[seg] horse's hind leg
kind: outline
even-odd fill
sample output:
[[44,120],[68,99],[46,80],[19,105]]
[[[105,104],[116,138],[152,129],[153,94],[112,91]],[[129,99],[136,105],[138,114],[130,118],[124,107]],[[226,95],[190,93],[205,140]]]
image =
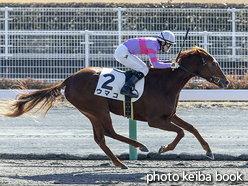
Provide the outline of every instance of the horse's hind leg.
[[115,166],[120,167],[123,169],[127,169],[127,166],[122,163],[113,153],[109,148],[106,143],[104,134],[104,130],[101,123],[99,119],[91,115],[90,116],[86,114],[85,114],[90,120],[92,124],[94,133],[94,139],[95,141],[105,153],[112,161]]
[[138,148],[138,146],[140,150],[144,152],[148,152],[149,151],[147,147],[143,144],[137,141],[121,135],[115,132],[115,131],[112,124],[111,118],[109,114],[106,114],[100,118],[102,125],[104,129],[104,134],[107,136],[120,141],[128,144],[134,146],[132,147]]
[[186,130],[193,134],[198,140],[202,146],[205,151],[207,152],[206,155],[208,158],[213,159],[214,159],[213,153],[212,152],[208,144],[203,138],[198,131],[194,126],[186,122],[180,118],[175,114],[171,119],[172,122]]
[[168,131],[172,131],[177,133],[177,135],[173,142],[169,144],[166,146],[162,146],[159,151],[159,153],[163,153],[169,151],[169,150],[173,150],[179,142],[184,136],[184,132],[183,129],[175,125],[168,120],[163,118],[160,118],[158,121],[154,122],[148,122],[149,126],[152,127],[157,128]]

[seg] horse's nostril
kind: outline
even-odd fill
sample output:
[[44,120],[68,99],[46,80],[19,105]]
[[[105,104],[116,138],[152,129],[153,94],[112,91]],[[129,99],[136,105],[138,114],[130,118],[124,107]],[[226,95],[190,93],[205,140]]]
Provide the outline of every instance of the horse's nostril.
[[229,81],[227,80],[224,82],[227,86],[229,83]]

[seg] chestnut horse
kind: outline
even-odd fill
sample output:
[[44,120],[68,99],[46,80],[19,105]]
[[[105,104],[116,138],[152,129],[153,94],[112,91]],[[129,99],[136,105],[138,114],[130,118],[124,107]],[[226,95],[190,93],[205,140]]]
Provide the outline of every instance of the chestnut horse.
[[[169,144],[160,148],[159,153],[163,153],[174,149],[179,142],[184,136],[184,129],[192,133],[198,140],[206,152],[207,158],[214,159],[212,152],[208,144],[199,133],[197,129],[192,125],[179,118],[176,114],[176,110],[178,103],[180,93],[185,84],[194,76],[198,76],[204,78],[210,82],[217,85],[222,88],[226,88],[229,82],[222,71],[218,63],[208,52],[199,47],[195,47],[190,50],[182,52],[179,57],[180,68],[173,71],[170,69],[160,69],[150,68],[148,75],[145,78],[144,92],[140,99],[133,104],[134,114],[134,119],[148,122],[149,126],[168,131],[172,131],[177,133],[176,138]],[[94,93],[102,68],[94,67],[89,67],[81,70],[73,74],[57,85],[53,87],[26,93],[20,94],[14,104],[6,111],[0,114],[10,117],[16,117],[28,112],[36,107],[36,112],[43,110],[46,113],[53,105],[57,99],[56,98],[62,96],[61,89],[65,87],[65,98],[90,120],[93,127],[94,136],[94,140],[112,161],[115,166],[123,168],[127,168],[112,152],[106,144],[105,140],[105,136],[107,136],[131,145],[136,148],[139,148],[141,151],[148,152],[147,146],[135,140],[123,136],[116,133],[112,125],[110,112],[119,115],[123,115],[123,102],[94,95]]]

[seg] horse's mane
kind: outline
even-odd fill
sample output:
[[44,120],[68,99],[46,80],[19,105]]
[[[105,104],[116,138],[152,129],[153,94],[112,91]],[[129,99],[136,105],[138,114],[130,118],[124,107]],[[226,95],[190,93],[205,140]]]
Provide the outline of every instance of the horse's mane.
[[189,56],[192,55],[202,52],[203,53],[208,54],[208,52],[204,49],[197,46],[193,47],[192,49],[181,52],[179,57],[178,58],[178,62],[180,63],[183,58],[184,60],[184,58]]
[[[202,53],[204,53],[208,55],[210,54],[204,49],[200,47],[196,46],[192,47],[191,49],[181,52],[179,58],[178,56],[178,60],[177,60],[179,64],[181,63],[182,59],[183,59],[191,55]],[[153,68],[153,66],[152,66],[148,67],[153,70],[157,70],[155,71],[162,70],[160,69]],[[166,70],[171,71],[169,67],[168,69],[163,69],[163,71]]]

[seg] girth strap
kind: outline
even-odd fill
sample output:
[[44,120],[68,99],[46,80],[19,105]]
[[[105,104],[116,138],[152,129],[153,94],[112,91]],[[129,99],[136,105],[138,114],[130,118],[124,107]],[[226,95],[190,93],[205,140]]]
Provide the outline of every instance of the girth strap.
[[133,121],[133,103],[131,102],[131,98],[127,96],[125,96],[125,101],[123,101],[123,105],[124,117],[131,118]]
[[[124,117],[130,118],[133,119],[133,102],[132,104],[131,99],[130,97],[125,95],[125,100],[123,101],[123,105]],[[125,81],[126,83],[135,72],[134,71],[130,71],[128,72],[127,70],[126,75],[126,79]]]

